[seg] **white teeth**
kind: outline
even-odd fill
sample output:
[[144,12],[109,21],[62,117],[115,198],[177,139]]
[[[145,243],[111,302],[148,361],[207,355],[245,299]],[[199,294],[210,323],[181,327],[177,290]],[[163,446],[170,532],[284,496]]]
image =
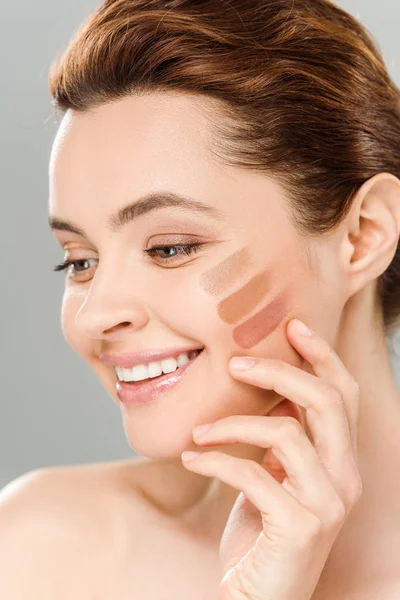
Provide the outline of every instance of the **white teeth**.
[[124,368],[122,369],[125,382],[126,381],[139,381],[149,377],[148,372],[148,367],[145,365],[137,365],[131,369]]
[[187,354],[183,353],[182,353],[178,356],[177,365],[178,363],[178,367],[182,366],[188,362],[189,362],[189,358]]
[[170,373],[176,370],[177,368],[177,360],[174,358],[169,358],[161,361],[161,365],[163,373]]
[[152,378],[158,376],[162,374],[162,368],[160,363],[156,362],[152,362],[147,366],[148,370],[149,378]]
[[119,380],[126,381],[139,381],[160,376],[163,373],[171,373],[191,360],[196,357],[199,351],[192,351],[188,353],[182,353],[176,358],[171,357],[160,361],[156,361],[146,364],[137,365],[132,368],[124,368],[116,366],[115,369]]

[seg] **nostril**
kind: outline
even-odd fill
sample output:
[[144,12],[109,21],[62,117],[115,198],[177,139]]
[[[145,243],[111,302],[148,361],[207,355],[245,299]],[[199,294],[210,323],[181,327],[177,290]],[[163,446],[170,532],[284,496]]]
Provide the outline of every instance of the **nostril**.
[[131,323],[129,322],[123,322],[104,331],[105,334],[110,333],[112,333],[117,330],[121,328],[131,327]]

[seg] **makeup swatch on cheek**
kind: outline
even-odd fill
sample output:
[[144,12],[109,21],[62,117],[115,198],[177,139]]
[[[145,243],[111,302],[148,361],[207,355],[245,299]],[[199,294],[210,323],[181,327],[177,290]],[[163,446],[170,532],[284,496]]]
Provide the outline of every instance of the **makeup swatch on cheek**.
[[205,291],[212,295],[217,295],[224,292],[228,288],[235,283],[236,279],[242,275],[245,274],[252,262],[248,248],[245,247],[230,256],[218,265],[200,276],[200,284]]
[[288,312],[285,300],[284,294],[282,293],[266,305],[266,306],[253,316],[243,323],[234,328],[233,333],[233,338],[237,345],[244,349],[251,348],[271,334],[278,326]]
[[266,272],[255,276],[240,289],[221,302],[218,306],[218,314],[223,321],[229,324],[236,324],[255,309],[271,287],[271,276]]
[[[233,338],[236,344],[245,349],[251,348],[271,334],[278,326],[288,312],[287,304],[285,300],[285,294],[283,292],[273,300],[269,302],[257,313],[233,329]],[[263,272],[256,275],[238,290],[220,302],[217,309],[218,314],[223,321],[229,324],[236,324],[255,309],[266,294],[271,290],[271,275],[267,272]],[[200,276],[200,284],[205,291],[212,295],[218,295],[234,284],[237,279],[246,274],[253,263],[249,249],[245,247],[230,256],[215,267]]]

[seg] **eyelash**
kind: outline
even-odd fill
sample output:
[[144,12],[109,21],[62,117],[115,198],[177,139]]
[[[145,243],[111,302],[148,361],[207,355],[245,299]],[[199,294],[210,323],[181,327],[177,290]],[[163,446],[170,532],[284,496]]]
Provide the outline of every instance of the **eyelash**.
[[[194,244],[163,246],[156,246],[143,251],[150,256],[156,252],[162,250],[174,248],[182,248],[184,249],[182,253],[176,254],[172,257],[163,258],[161,259],[167,262],[174,262],[175,257],[179,256],[181,254],[189,255],[198,251],[204,244],[196,243],[192,243]],[[52,269],[55,271],[62,271],[68,269],[70,265],[74,265],[74,269],[77,263],[84,262],[92,259],[79,259],[77,260],[68,260],[61,263],[57,265]],[[75,273],[82,273],[87,271],[87,269],[79,271],[75,271]]]

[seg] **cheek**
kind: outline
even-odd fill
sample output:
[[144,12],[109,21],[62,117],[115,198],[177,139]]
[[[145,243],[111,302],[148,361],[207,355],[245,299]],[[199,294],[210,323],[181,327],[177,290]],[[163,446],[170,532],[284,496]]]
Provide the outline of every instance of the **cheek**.
[[[305,274],[299,270],[295,273],[283,270],[278,273],[269,271],[264,271],[254,276],[241,287],[215,304],[215,311],[219,321],[215,326],[219,332],[224,331],[224,344],[230,348],[230,354],[261,356],[279,358],[294,364],[300,364],[301,359],[288,340],[286,332],[287,323],[294,317],[309,321],[312,327],[313,319],[308,317],[313,314],[313,308],[310,302],[310,281],[305,279]],[[317,291],[314,285],[313,298],[314,305],[318,300],[315,295]]]
[[244,322],[236,326],[233,330],[233,338],[236,344],[243,349],[251,349],[259,343],[267,338],[277,329],[289,312],[289,303],[286,294],[283,292],[271,301],[268,301],[262,309],[257,312]]
[[244,350],[252,348],[271,335],[289,313],[290,307],[290,292],[283,286],[274,284],[270,271],[264,271],[254,276],[239,289],[220,302],[217,307],[218,316],[224,322],[232,326],[231,333],[234,343]]
[[193,338],[193,342],[212,347],[223,342],[231,339],[231,328],[222,322],[216,311],[216,301],[199,287],[196,279],[181,282],[171,289],[165,300],[158,306],[156,318],[170,329],[175,331],[178,337]]

